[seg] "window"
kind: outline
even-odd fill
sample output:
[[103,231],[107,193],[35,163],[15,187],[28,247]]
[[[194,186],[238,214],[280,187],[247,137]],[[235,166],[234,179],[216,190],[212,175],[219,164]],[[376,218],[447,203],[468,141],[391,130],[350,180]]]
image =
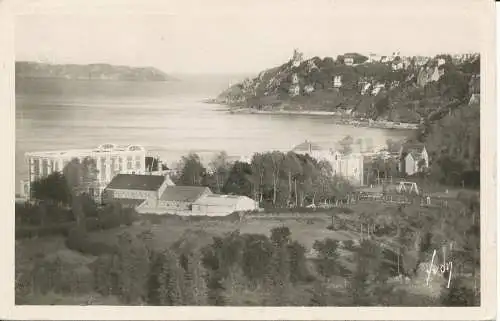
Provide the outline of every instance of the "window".
[[132,163],[133,161],[132,156],[128,156],[127,159],[127,170],[132,170]]
[[140,169],[141,167],[141,158],[140,156],[136,156],[135,159],[135,167],[136,169]]
[[100,168],[101,180],[104,181],[106,180],[106,160],[103,158],[101,158],[100,161]]
[[41,169],[41,173],[42,177],[46,177],[48,174],[48,161],[47,159],[43,159],[42,162]]

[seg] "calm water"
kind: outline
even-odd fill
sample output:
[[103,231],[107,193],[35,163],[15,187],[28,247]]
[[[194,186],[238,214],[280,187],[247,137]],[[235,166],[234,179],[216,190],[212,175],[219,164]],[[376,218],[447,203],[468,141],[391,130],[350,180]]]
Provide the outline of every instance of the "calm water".
[[388,137],[402,137],[408,133],[401,131],[361,128],[333,124],[332,120],[326,117],[311,116],[257,115],[229,114],[219,106],[201,103],[202,99],[211,98],[226,87],[229,81],[234,80],[229,77],[195,77],[191,76],[175,82],[154,83],[48,80],[22,80],[16,82],[16,184],[28,174],[23,155],[28,151],[51,150],[78,148],[89,148],[108,142],[119,144],[137,143],[145,146],[151,154],[158,154],[171,164],[190,151],[199,152],[206,160],[213,152],[224,150],[230,155],[248,155],[255,151],[278,150],[286,151],[306,139],[322,143],[337,141],[348,134],[356,138],[370,138],[375,145],[383,145]]

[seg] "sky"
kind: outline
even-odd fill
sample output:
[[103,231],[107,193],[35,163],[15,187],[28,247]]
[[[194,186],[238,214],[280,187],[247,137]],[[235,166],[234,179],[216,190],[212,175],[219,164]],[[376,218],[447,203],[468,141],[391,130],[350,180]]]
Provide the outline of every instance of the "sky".
[[479,52],[484,41],[481,22],[480,0],[429,1],[387,0],[327,0],[303,1],[299,0],[247,1],[241,0],[185,1],[162,1],[102,0],[98,2],[71,0],[31,1],[23,7],[18,7],[15,22],[15,60],[41,61],[53,63],[105,63],[138,66],[152,66],[169,73],[254,73],[283,63],[291,57],[294,48],[298,48],[306,57],[321,56],[335,56],[347,52],[389,54],[395,51],[410,55],[434,55],[440,53]]

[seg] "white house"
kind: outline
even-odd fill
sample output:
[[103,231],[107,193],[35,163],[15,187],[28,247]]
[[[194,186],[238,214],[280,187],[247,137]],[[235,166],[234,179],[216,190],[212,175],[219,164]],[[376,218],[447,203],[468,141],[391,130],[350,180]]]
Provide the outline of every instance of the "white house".
[[445,59],[441,58],[440,57],[437,61],[437,63],[438,67],[444,65],[446,63]]
[[370,83],[366,83],[362,88],[361,93],[363,95],[365,95],[368,91],[370,89],[371,85]]
[[289,89],[289,95],[292,97],[298,96],[300,93],[300,88],[298,84],[292,84]]
[[345,57],[344,60],[344,64],[348,66],[352,66],[354,63],[354,59],[351,57]]
[[333,81],[333,87],[336,88],[340,88],[342,85],[342,76],[340,75],[336,75],[338,76],[334,76]]
[[400,161],[399,168],[400,172],[404,173],[410,176],[422,171],[429,166],[429,156],[424,144],[418,143],[414,144],[406,144],[402,146],[399,153],[399,157]]
[[228,195],[212,194],[210,195],[205,195],[201,197],[192,204],[192,215],[219,216],[225,216],[235,212],[253,211],[259,209],[258,202],[246,196]]
[[385,85],[380,83],[377,83],[373,88],[371,94],[374,96],[378,95],[380,91],[384,88],[385,88]]
[[402,70],[404,67],[404,65],[402,61],[396,61],[398,62],[394,62],[391,66],[393,71]]
[[362,153],[354,153],[344,154],[333,148],[327,148],[306,140],[306,141],[294,147],[292,151],[297,154],[308,155],[318,160],[323,160],[329,162],[332,167],[333,174],[347,179],[354,185],[364,185],[363,176],[364,165]]
[[309,84],[305,86],[304,89],[305,93],[309,94],[313,92],[314,90],[314,86]]

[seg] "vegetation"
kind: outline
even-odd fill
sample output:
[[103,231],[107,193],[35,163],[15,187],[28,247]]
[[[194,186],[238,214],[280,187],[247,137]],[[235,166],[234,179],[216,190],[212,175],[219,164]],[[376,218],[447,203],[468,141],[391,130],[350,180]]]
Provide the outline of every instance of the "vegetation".
[[[271,152],[254,154],[250,164],[239,162],[232,163],[227,160],[227,155],[223,153],[217,154],[207,170],[203,165],[198,155],[191,154],[183,158],[178,166],[177,175],[173,178],[175,183],[179,185],[190,185],[209,186],[214,192],[227,194],[244,195],[260,201],[262,205],[277,208],[292,206],[297,207],[303,207],[310,204],[315,204],[344,198],[351,188],[341,177],[334,177],[330,163],[316,160],[307,155],[296,154],[291,152],[285,153],[275,151]],[[351,148],[346,143],[346,149]]]
[[[423,120],[433,122],[439,119],[460,105],[467,105],[472,94],[478,93],[479,57],[457,62],[448,56],[444,57],[446,64],[437,67],[437,60],[443,57],[439,55],[430,59],[422,66],[416,65],[416,57],[409,58],[404,69],[392,70],[391,63],[369,62],[366,57],[356,53],[339,55],[335,60],[329,57],[322,59],[315,57],[304,61],[298,66],[294,65],[292,60],[277,67],[263,71],[255,79],[248,79],[220,94],[216,100],[233,106],[260,109],[272,109],[276,108],[333,111],[339,112],[349,109],[353,109],[349,116],[401,122],[418,123]],[[301,92],[299,96],[290,96],[289,91],[294,73],[298,76]],[[337,89],[333,89],[333,80],[335,76],[342,76],[342,86]],[[347,55],[353,58],[355,64],[351,66],[343,64]],[[370,90],[376,85],[381,85],[381,90],[373,95]],[[444,74],[437,80],[430,76],[440,71]],[[306,84],[315,88],[313,93],[304,91]],[[367,92],[362,92],[366,83],[372,86]],[[393,62],[402,61],[399,56]]]

